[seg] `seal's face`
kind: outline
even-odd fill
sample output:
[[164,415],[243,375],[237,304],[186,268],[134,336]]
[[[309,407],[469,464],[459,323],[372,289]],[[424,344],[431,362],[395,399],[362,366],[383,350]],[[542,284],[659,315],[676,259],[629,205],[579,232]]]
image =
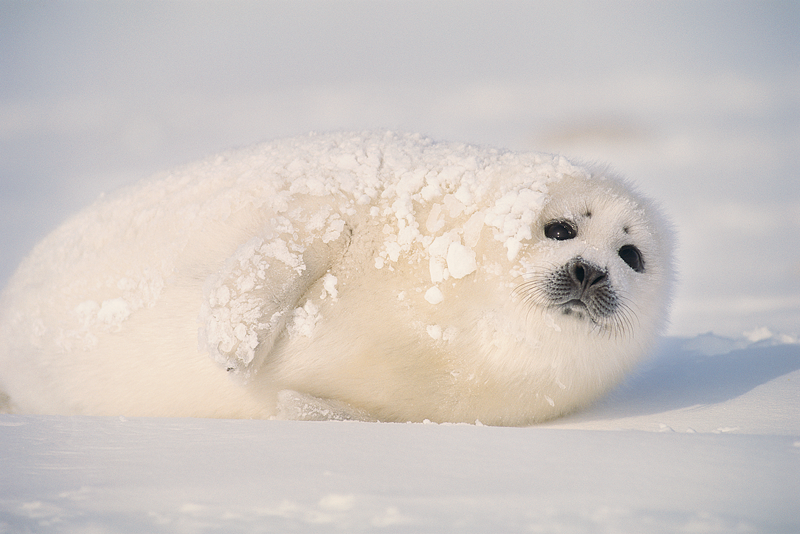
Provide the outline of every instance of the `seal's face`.
[[575,315],[580,319],[587,318],[596,324],[600,324],[608,318],[612,318],[617,314],[624,312],[624,307],[610,282],[606,270],[577,256],[561,267],[553,270],[546,276],[542,285],[542,290],[546,299],[550,301],[549,306],[558,309],[565,315]]
[[653,310],[663,310],[668,286],[664,266],[669,263],[661,236],[655,234],[660,225],[649,219],[650,213],[643,202],[624,190],[615,182],[567,177],[551,187],[551,201],[545,206],[534,230],[534,239],[524,262],[525,274],[515,293],[530,307],[548,314],[557,322],[587,326],[592,330],[614,336],[627,336],[650,324],[655,324],[658,317]]

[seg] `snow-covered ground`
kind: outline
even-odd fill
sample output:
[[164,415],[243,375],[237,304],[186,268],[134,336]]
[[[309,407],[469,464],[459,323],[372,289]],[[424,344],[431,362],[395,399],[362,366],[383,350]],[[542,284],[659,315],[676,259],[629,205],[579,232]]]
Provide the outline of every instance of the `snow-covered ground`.
[[539,427],[515,428],[456,425],[325,422],[1,416],[0,532],[363,532],[680,532],[733,533],[797,532],[800,522],[800,364],[796,346],[767,339],[755,342],[702,335],[691,339],[669,338],[657,356],[613,396],[587,411]]
[[563,153],[571,157],[607,161],[663,204],[678,230],[680,281],[669,335],[654,358],[613,395],[590,409],[536,428],[510,429],[470,426],[0,416],[0,532],[292,532],[381,530],[411,532],[800,532],[800,100],[800,5],[795,2],[460,2],[74,3],[30,4],[19,1],[0,5],[0,285],[35,242],[67,216],[105,191],[159,170],[232,147],[313,130],[385,128],[420,132],[443,139]]

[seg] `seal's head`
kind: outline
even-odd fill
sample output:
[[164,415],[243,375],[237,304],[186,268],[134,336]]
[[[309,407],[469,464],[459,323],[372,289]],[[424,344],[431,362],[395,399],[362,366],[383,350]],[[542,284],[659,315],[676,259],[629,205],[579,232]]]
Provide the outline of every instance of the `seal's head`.
[[652,202],[640,196],[627,184],[616,179],[607,179],[568,176],[550,185],[548,199],[537,220],[533,241],[522,261],[525,271],[514,293],[531,311],[544,316],[562,328],[592,331],[592,335],[613,338],[621,343],[630,342],[648,345],[665,323],[671,283],[672,263],[672,245],[669,228]]

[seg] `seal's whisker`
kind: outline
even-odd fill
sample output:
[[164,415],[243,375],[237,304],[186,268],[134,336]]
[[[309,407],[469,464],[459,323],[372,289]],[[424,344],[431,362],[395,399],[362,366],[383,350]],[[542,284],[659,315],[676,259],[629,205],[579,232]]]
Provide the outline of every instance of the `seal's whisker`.
[[541,312],[548,310],[559,310],[566,315],[580,315],[585,314],[592,323],[592,331],[610,339],[630,336],[636,329],[638,317],[631,307],[631,299],[625,292],[616,290],[607,279],[589,288],[580,287],[577,282],[570,273],[570,263],[560,264],[549,263],[533,272],[518,276],[521,280],[512,290],[512,294],[526,310],[526,319],[529,319],[532,310],[537,309]]

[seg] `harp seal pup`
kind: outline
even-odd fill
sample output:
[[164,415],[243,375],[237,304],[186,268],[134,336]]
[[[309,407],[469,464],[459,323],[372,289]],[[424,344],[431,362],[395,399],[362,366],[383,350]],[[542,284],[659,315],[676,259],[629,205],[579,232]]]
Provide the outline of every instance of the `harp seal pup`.
[[10,281],[0,302],[0,386],[6,397],[6,410],[20,413],[462,422],[527,426],[582,408],[621,381],[652,347],[666,320],[672,273],[672,241],[668,226],[652,203],[602,169],[574,165],[562,157],[437,142],[420,136],[380,132],[311,135],[234,151],[160,175],[104,197],[63,224],[35,248]]

